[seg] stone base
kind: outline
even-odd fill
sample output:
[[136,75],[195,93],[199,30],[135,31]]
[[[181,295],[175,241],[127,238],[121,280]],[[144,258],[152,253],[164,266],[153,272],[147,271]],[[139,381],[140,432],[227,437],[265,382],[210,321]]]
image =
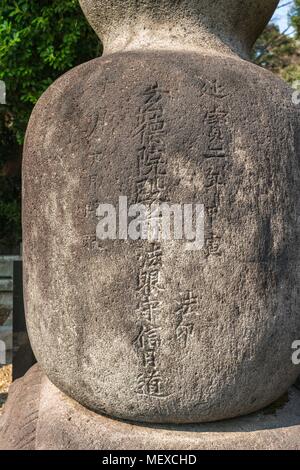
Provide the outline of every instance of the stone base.
[[258,450],[289,449],[300,450],[300,392],[294,386],[280,401],[261,412],[227,421],[215,423],[195,425],[142,425],[119,421],[96,414],[86,409],[59,391],[47,378],[36,364],[26,375],[11,386],[9,397],[0,421],[0,449],[17,450],[103,450],[127,450],[134,449],[157,450],[211,450],[251,449]]

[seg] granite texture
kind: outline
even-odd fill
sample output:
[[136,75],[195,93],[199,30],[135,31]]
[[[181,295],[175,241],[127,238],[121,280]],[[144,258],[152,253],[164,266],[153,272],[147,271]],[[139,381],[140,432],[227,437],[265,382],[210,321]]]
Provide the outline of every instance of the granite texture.
[[[73,69],[55,82],[40,99],[31,117],[25,141],[23,165],[23,212],[25,304],[29,334],[35,355],[51,381],[66,394],[88,408],[116,418],[158,423],[189,423],[222,420],[256,411],[277,399],[296,381],[300,367],[292,364],[292,343],[300,338],[299,253],[299,150],[299,107],[293,106],[290,88],[270,73],[242,59],[235,53],[211,43],[206,51],[190,49],[187,43],[182,50],[144,50],[142,42],[139,50],[125,50],[96,59]],[[130,204],[137,202],[201,203],[205,205],[205,246],[200,250],[186,252],[186,241],[164,241],[153,244],[147,241],[96,240],[96,208],[100,202],[118,205],[119,196],[127,196]],[[234,22],[237,36],[246,51],[278,2],[230,2],[231,8],[216,9],[208,2],[190,2],[191,8],[201,8],[206,30],[209,17],[224,25],[224,32]],[[128,6],[128,16],[133,2],[100,2],[82,1],[82,6],[96,29],[108,12]],[[242,38],[239,21],[250,26]],[[152,10],[156,2],[142,2]],[[257,23],[258,3],[263,10]],[[166,12],[170,2],[161,2]],[[211,26],[211,34],[216,35],[215,26]],[[181,24],[176,15],[173,23]]]
[[[218,423],[191,425],[140,425],[114,420],[91,412],[63,394],[34,366],[23,379],[18,380],[12,387],[3,415],[0,419],[0,449],[15,450],[133,450],[140,449],[155,450],[300,450],[300,392],[293,388],[273,406],[252,415]],[[18,405],[21,400],[23,405],[22,412]]]
[[104,54],[125,50],[147,49],[200,50],[212,53],[216,50],[227,53],[231,51],[247,57],[255,41],[263,30],[279,2],[278,0],[219,0],[215,2],[208,0],[144,0],[140,1],[132,0],[78,0],[88,20],[104,44]]

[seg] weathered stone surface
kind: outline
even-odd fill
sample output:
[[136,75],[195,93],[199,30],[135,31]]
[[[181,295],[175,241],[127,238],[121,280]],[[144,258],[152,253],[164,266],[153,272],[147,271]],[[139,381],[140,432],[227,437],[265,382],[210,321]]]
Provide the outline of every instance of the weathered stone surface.
[[255,41],[260,34],[279,2],[278,0],[219,0],[217,5],[210,0],[144,0],[140,2],[133,0],[79,0],[85,14],[90,23],[103,42],[106,54],[123,50],[147,49],[178,50],[187,49],[188,51],[204,49],[208,52],[217,51],[227,53],[232,50],[247,57]]
[[36,430],[38,420],[42,372],[38,366],[34,366],[23,378],[13,382],[9,390],[9,397],[7,402],[4,407],[4,412],[0,419],[0,450],[6,449],[21,450],[29,450],[35,448]]
[[[126,450],[135,449],[158,450],[209,450],[251,449],[258,450],[283,450],[288,449],[300,450],[300,392],[293,388],[275,406],[250,416],[217,423],[193,425],[139,425],[118,421],[93,413],[61,393],[35,366],[25,377],[14,384],[4,411],[4,415],[0,420],[0,449],[17,450],[21,449],[44,450],[102,450]],[[19,401],[21,396],[24,412],[20,413]],[[30,388],[30,382],[37,384],[36,378],[40,384]],[[20,441],[20,431],[23,437]]]
[[[267,405],[282,395],[299,375],[299,366],[292,365],[292,342],[300,338],[299,289],[299,112],[293,104],[289,87],[269,73],[210,43],[214,50],[190,50],[186,43],[183,51],[133,50],[110,54],[75,68],[55,82],[39,101],[32,115],[26,138],[24,160],[24,220],[25,298],[29,332],[35,355],[50,379],[58,388],[88,408],[118,418],[161,423],[182,423],[220,420],[252,412]],[[129,204],[154,195],[160,200],[172,203],[204,203],[206,210],[206,244],[203,250],[185,251],[186,243],[181,241],[162,242],[154,246],[146,241],[96,240],[96,207],[100,202],[118,205],[119,196],[129,196]],[[141,154],[150,151],[149,142],[151,132],[156,155],[160,156],[158,174],[150,165],[141,176]],[[101,2],[81,2],[95,24]],[[238,36],[246,51],[257,32],[256,14],[251,39]],[[276,2],[265,2],[264,23]],[[224,22],[233,21],[227,1]],[[147,293],[151,272],[158,280]],[[250,2],[230,1],[240,8]],[[191,6],[205,5],[209,2],[191,2]],[[150,190],[140,180],[148,179]]]
[[[11,365],[7,365],[3,366],[0,365],[0,414],[2,413],[3,407],[8,395],[8,390],[12,380],[12,367]],[[1,348],[0,351],[1,353]]]

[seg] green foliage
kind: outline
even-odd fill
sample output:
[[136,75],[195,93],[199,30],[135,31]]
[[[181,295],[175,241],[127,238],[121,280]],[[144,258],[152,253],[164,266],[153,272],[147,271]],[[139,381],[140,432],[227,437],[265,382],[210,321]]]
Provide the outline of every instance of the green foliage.
[[290,56],[296,53],[296,41],[285,34],[280,33],[279,27],[271,23],[265,30],[261,37],[258,39],[254,53],[254,59],[256,63],[271,70],[275,73],[290,63]]
[[291,17],[291,23],[294,27],[296,31],[296,36],[297,34],[298,39],[300,39],[300,0],[295,0],[294,3],[294,7],[292,8]]
[[[0,109],[0,155],[1,159],[0,174],[0,252],[8,253],[12,252],[21,240],[21,234],[20,221],[21,217],[20,210],[21,205],[20,156],[21,151],[20,147],[17,143],[16,138],[12,130],[12,116],[3,105]],[[8,176],[9,171],[16,174]]]
[[16,246],[21,240],[20,178],[21,148],[29,118],[33,107],[41,95],[53,81],[71,68],[98,56],[102,51],[102,46],[95,34],[86,21],[77,0],[0,0],[0,79],[6,83],[7,93],[7,106],[0,105],[0,251],[7,250],[11,247]]

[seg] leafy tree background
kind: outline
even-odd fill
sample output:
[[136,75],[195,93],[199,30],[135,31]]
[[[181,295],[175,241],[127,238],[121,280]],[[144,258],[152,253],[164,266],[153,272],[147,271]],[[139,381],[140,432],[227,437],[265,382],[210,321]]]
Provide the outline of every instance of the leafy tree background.
[[[45,89],[59,76],[75,66],[102,54],[102,47],[95,34],[85,20],[77,0],[0,0],[0,80],[5,81],[7,88],[7,105],[0,105],[0,253],[12,253],[21,241],[20,207],[21,197],[20,183],[22,146],[26,127],[32,108]],[[290,83],[300,80],[300,0],[280,2],[283,7],[286,3],[290,8],[289,21],[291,26],[288,30],[280,32],[279,27],[272,23],[266,29],[257,43],[252,58],[257,64],[266,68],[277,74]]]

